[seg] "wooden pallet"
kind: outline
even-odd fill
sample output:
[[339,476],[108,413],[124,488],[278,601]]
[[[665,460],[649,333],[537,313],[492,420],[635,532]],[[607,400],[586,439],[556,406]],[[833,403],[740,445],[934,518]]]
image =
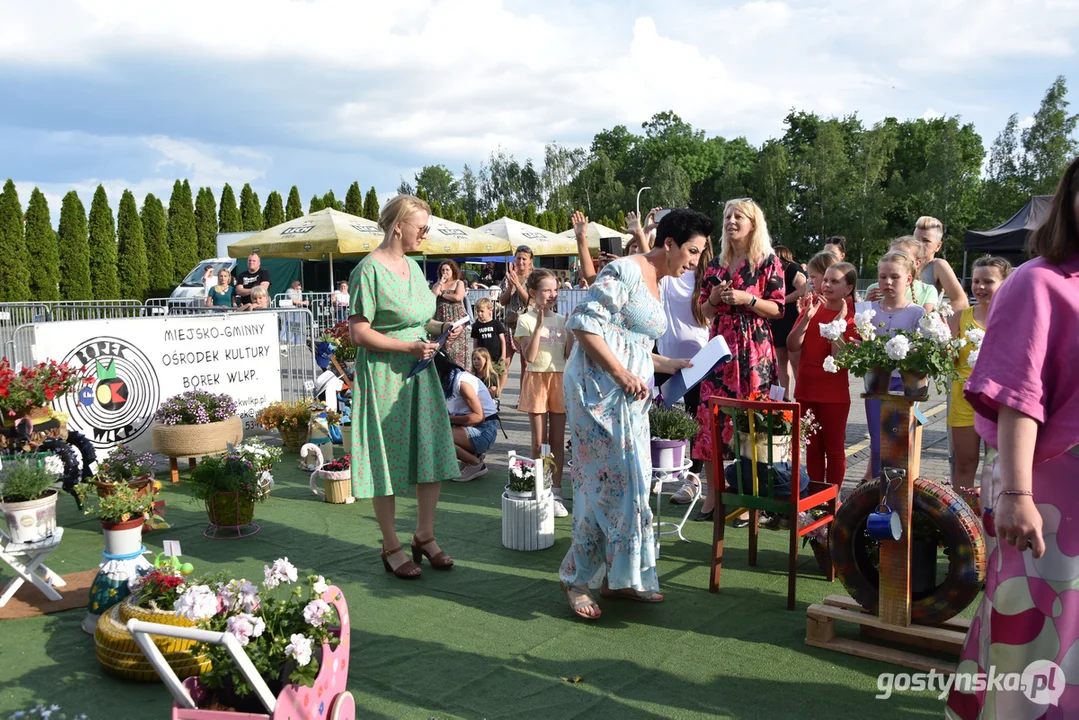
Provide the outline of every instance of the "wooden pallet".
[[940,625],[930,626],[913,624],[903,627],[886,622],[876,615],[867,613],[850,597],[837,595],[827,596],[822,604],[811,605],[807,610],[806,644],[879,661],[887,662],[922,671],[934,670],[948,674],[955,672],[958,663],[917,652],[885,647],[866,640],[837,637],[834,624],[838,620],[859,625],[863,636],[902,644],[923,650],[930,650],[959,657],[970,624],[970,620],[952,619]]

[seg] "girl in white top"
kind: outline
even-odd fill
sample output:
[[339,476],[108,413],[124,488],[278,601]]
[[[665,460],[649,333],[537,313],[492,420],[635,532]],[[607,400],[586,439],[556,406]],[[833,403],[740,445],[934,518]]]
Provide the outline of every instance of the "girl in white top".
[[552,476],[552,490],[555,497],[555,517],[564,517],[569,514],[563,503],[561,485],[564,460],[566,411],[564,402],[563,377],[566,361],[572,347],[573,335],[566,328],[566,318],[556,312],[558,293],[558,280],[549,270],[537,269],[530,274],[527,281],[530,304],[529,311],[519,316],[515,334],[521,346],[524,360],[528,363],[522,378],[518,409],[529,414],[531,433],[531,458],[540,457],[540,446],[546,444],[550,446],[555,466]]

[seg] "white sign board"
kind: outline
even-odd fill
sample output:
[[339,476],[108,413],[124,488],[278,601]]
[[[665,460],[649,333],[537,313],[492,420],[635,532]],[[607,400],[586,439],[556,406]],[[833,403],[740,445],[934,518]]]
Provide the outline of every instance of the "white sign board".
[[228,394],[236,401],[246,432],[255,432],[254,418],[257,411],[280,398],[280,359],[277,316],[271,313],[240,313],[197,316],[91,320],[34,324],[36,361],[56,360],[81,369],[90,382],[80,391],[68,395],[54,403],[55,409],[70,416],[69,427],[90,438],[99,450],[108,450],[122,441],[138,451],[151,450],[150,426],[159,404],[172,396],[195,389]]

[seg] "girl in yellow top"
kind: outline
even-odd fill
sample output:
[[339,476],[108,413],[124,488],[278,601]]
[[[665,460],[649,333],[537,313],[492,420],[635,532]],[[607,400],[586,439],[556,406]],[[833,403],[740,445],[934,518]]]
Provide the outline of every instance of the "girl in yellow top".
[[531,457],[538,458],[541,444],[550,445],[555,465],[552,480],[556,518],[569,515],[563,503],[561,485],[564,456],[566,411],[564,403],[563,376],[566,360],[572,347],[572,335],[566,328],[566,318],[555,311],[558,295],[558,280],[549,270],[537,269],[530,274],[526,282],[530,304],[528,312],[519,316],[515,334],[521,344],[523,360],[527,365],[523,375],[518,409],[529,414],[531,431]]
[[972,488],[979,461],[980,439],[974,428],[974,410],[964,397],[963,389],[977,359],[977,350],[984,334],[992,298],[1013,268],[1006,259],[987,255],[975,261],[973,269],[972,290],[977,304],[953,315],[949,320],[953,337],[967,342],[960,349],[956,368],[961,379],[953,383],[948,414],[948,424],[951,428],[955,461],[952,482],[954,488]]

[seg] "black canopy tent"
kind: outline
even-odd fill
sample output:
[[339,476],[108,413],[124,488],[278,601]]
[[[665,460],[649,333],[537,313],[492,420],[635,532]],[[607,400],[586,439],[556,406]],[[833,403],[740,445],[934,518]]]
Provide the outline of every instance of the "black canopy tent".
[[1048,214],[1053,196],[1034,196],[1014,215],[1004,223],[993,229],[982,231],[967,231],[964,238],[964,285],[967,275],[967,258],[970,253],[985,253],[1005,257],[1014,265],[1018,265],[1027,259],[1025,249],[1030,233],[1042,223]]

